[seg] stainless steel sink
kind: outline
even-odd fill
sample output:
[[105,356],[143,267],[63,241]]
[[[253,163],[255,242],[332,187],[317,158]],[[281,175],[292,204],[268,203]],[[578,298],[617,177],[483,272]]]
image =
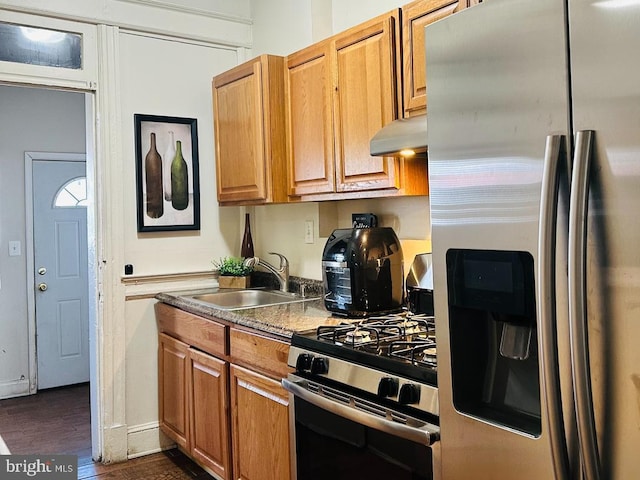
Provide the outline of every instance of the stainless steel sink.
[[235,310],[301,302],[314,300],[320,297],[302,297],[296,294],[274,290],[257,290],[249,289],[245,290],[221,291],[210,293],[206,293],[187,296],[187,297],[199,302],[207,304],[219,309],[226,310]]

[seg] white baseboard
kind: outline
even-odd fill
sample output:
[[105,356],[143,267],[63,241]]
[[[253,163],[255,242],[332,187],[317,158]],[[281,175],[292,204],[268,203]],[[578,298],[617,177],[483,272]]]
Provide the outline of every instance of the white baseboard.
[[135,458],[154,453],[174,447],[175,443],[162,432],[159,427],[159,421],[129,427],[127,433],[128,452],[127,453],[129,459]]
[[127,429],[126,425],[114,425],[116,426],[105,428],[103,431],[103,442],[102,463],[108,464],[120,462],[127,460],[126,447],[127,443]]
[[15,397],[21,396],[25,396],[30,394],[29,387],[29,381],[26,379],[22,380],[16,380],[5,382],[0,383],[0,399],[10,398]]

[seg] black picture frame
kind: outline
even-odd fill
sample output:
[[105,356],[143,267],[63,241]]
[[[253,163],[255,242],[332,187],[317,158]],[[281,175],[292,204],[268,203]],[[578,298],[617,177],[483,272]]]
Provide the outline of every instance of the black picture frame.
[[[200,230],[199,158],[198,153],[197,119],[141,114],[134,114],[135,136],[137,196],[137,231],[142,232]],[[174,160],[179,144],[186,169],[187,182],[184,181],[184,165],[180,166],[181,159],[177,160],[176,179],[173,184],[181,193],[173,196],[171,176],[171,164]],[[155,137],[155,149],[151,149],[152,137]],[[158,201],[159,181],[161,185],[160,191],[161,197]],[[154,192],[150,197],[149,191]]]

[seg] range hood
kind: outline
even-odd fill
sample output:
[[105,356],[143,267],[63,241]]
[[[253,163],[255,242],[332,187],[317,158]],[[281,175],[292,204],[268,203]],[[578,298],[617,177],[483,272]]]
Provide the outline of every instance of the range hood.
[[408,156],[412,156],[410,151],[415,152],[415,156],[426,158],[427,150],[427,118],[425,114],[419,116],[396,120],[386,125],[374,135],[370,142],[370,155],[375,156],[395,155]]

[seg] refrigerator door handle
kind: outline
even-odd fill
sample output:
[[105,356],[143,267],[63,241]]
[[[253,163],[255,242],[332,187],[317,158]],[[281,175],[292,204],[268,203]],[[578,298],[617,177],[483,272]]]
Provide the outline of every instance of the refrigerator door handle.
[[589,170],[593,147],[594,132],[585,130],[576,132],[570,200],[569,223],[568,281],[569,297],[569,316],[572,372],[579,444],[584,475],[584,480],[596,480],[600,478],[600,467],[594,417],[592,391],[590,381],[590,369],[587,332],[586,291],[586,252],[587,218],[589,186]]
[[538,289],[540,324],[539,331],[540,336],[542,383],[542,394],[545,401],[552,454],[555,479],[561,480],[569,478],[569,463],[562,411],[558,365],[556,335],[556,297],[555,264],[556,228],[558,208],[558,193],[560,173],[559,167],[560,159],[566,156],[565,138],[561,135],[549,135],[546,140],[545,154],[540,203],[540,220],[538,236]]

